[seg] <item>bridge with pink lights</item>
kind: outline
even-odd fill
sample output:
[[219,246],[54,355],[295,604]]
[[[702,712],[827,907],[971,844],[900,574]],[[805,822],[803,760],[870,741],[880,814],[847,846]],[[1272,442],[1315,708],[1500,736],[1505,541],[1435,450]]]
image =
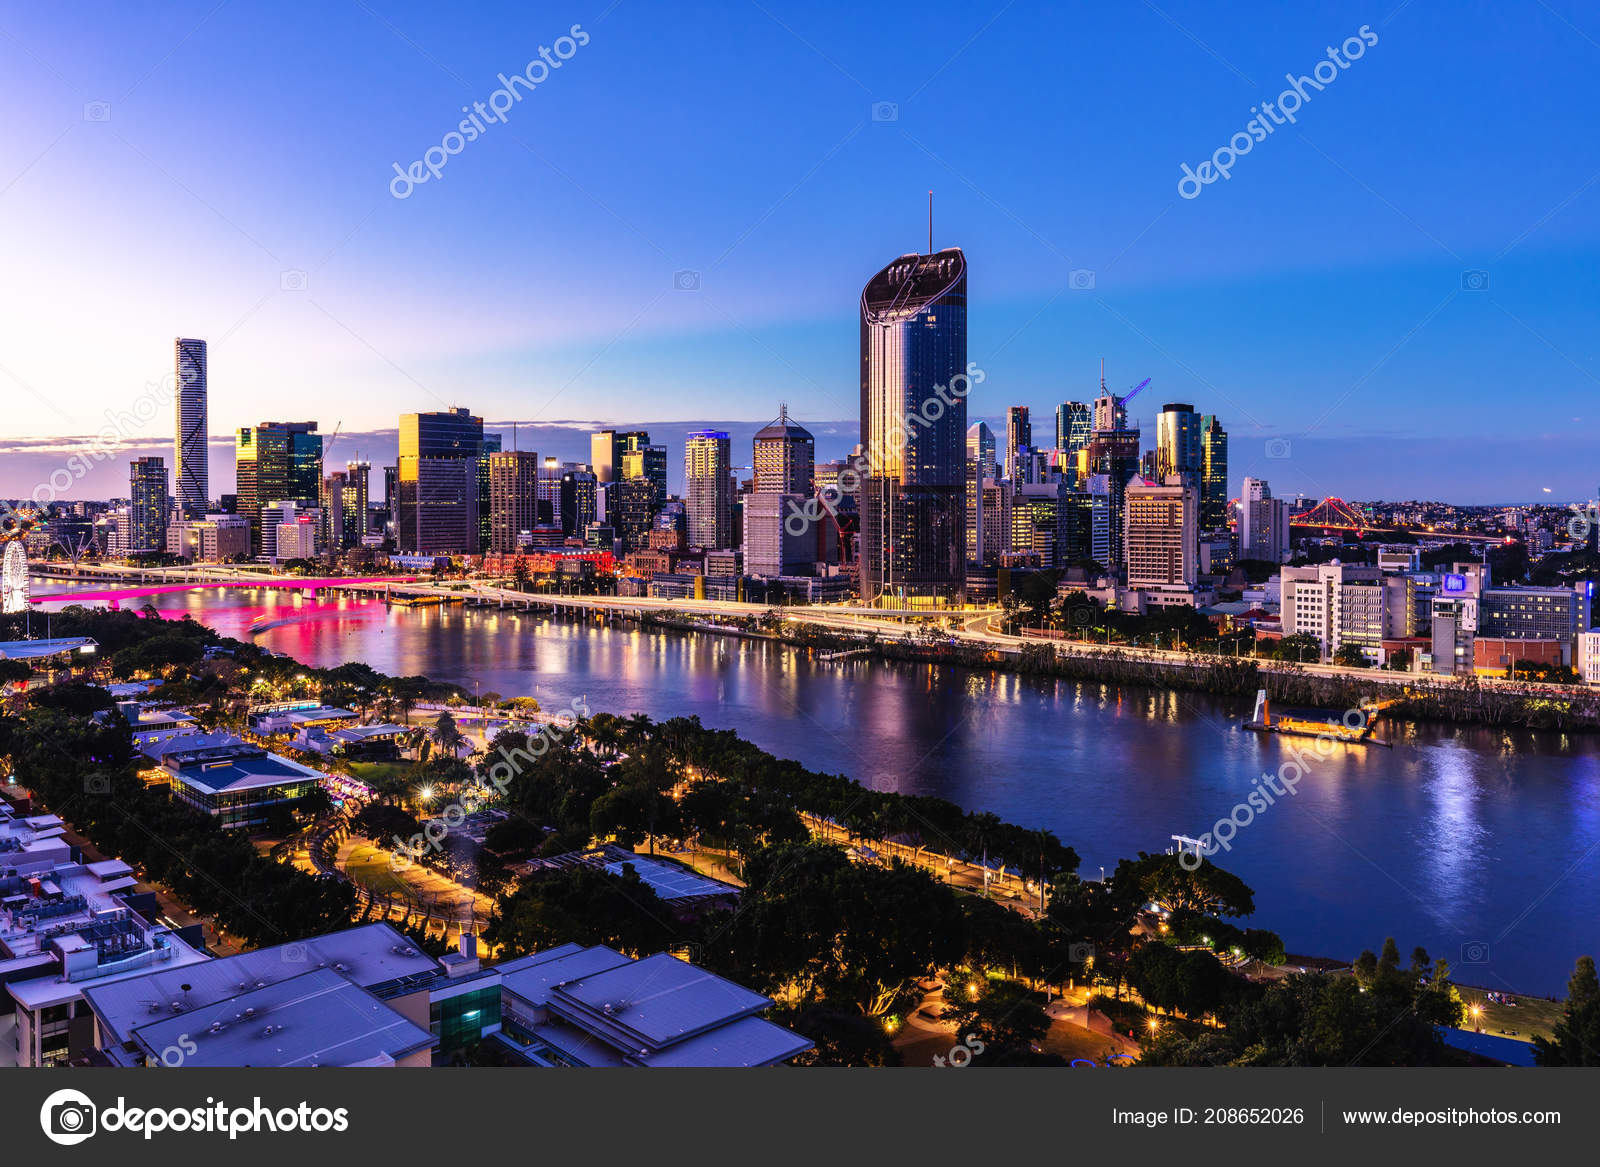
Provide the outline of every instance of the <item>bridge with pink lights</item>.
[[307,577],[271,578],[242,576],[237,578],[154,584],[97,590],[32,594],[28,599],[35,604],[54,602],[83,603],[105,602],[113,609],[119,609],[122,602],[158,595],[209,589],[242,588],[278,588],[298,590],[309,596],[322,589],[344,587],[372,587],[417,583],[417,577]]

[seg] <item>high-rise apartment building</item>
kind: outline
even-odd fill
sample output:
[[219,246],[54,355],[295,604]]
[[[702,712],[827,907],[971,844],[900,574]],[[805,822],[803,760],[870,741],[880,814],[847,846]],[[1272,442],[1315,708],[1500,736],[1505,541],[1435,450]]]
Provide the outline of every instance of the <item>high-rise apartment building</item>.
[[590,463],[598,485],[613,482],[617,476],[621,459],[621,447],[616,430],[607,429],[590,434],[591,448]]
[[1131,588],[1192,589],[1198,580],[1198,486],[1175,471],[1163,483],[1136,479],[1128,484],[1125,500],[1125,529],[1126,583]]
[[[685,449],[685,506],[687,517],[687,540],[689,546],[704,549],[723,549],[731,546],[733,487],[730,437],[724,431],[702,430],[691,432],[687,437]],[[810,479],[812,462],[808,444],[804,467],[805,477]],[[761,436],[755,440],[758,463],[762,453]]]
[[130,554],[145,554],[166,551],[169,504],[167,471],[164,458],[157,456],[135,458],[130,464],[129,525],[126,548]]
[[323,491],[322,461],[323,441],[315,422],[265,422],[238,430],[236,444],[236,510],[252,524],[252,553],[262,555],[265,544],[261,515],[263,507],[271,503],[291,501],[303,508],[318,507]]
[[177,338],[175,342],[175,420],[176,424],[173,497],[182,517],[203,517],[209,508],[208,417],[207,342],[199,339]]
[[1283,563],[1288,559],[1291,548],[1290,531],[1290,512],[1287,500],[1273,498],[1267,481],[1247,476],[1243,483],[1237,519],[1238,556],[1242,559],[1255,559],[1273,563]]
[[509,554],[519,550],[523,533],[531,534],[539,522],[538,497],[540,467],[538,455],[531,451],[495,451],[488,456],[490,479],[490,553]]
[[927,255],[903,254],[870,279],[861,296],[861,434],[869,469],[862,489],[861,592],[867,604],[888,600],[925,605],[963,602],[965,596],[966,550],[966,475],[967,271],[964,253],[957,247]]
[[398,547],[404,553],[441,555],[478,553],[481,545],[479,514],[480,463],[484,443],[483,422],[464,407],[444,411],[406,414],[399,419],[398,500],[394,516]]
[[1200,525],[1202,530],[1211,531],[1224,530],[1228,520],[1228,436],[1215,414],[1203,414],[1200,418]]

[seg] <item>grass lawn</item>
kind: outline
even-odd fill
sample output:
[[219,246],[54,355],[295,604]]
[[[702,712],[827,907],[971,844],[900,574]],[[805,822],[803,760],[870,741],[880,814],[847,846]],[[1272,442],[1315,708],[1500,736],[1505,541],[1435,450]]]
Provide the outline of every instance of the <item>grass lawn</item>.
[[[1552,1036],[1554,1026],[1563,1016],[1564,1004],[1536,997],[1513,997],[1518,1002],[1515,1007],[1487,1002],[1484,991],[1464,986],[1458,986],[1463,1002],[1470,1008],[1475,1004],[1482,1006],[1483,1012],[1477,1023],[1489,1034],[1530,1042],[1534,1034],[1548,1038]],[[1472,1029],[1475,1023],[1470,1012],[1463,1022],[1463,1028]]]
[[351,762],[350,767],[353,778],[371,785],[378,784],[387,779],[397,778],[410,773],[416,763],[407,761],[391,762]]
[[410,890],[408,883],[402,879],[390,868],[390,852],[377,850],[368,845],[357,845],[349,856],[344,869],[350,879],[379,894],[393,893]]

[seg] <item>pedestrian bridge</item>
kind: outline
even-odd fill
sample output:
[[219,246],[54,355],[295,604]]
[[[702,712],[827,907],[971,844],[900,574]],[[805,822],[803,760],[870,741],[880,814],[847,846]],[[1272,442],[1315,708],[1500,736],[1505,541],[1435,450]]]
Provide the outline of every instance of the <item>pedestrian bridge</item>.
[[366,585],[376,586],[416,583],[416,577],[287,577],[283,578],[243,576],[224,580],[208,580],[140,585],[116,588],[65,592],[35,593],[29,597],[31,603],[61,602],[78,603],[106,603],[113,609],[119,608],[122,602],[158,595],[198,590],[234,588],[281,588],[299,590],[308,595],[313,595],[320,589]]

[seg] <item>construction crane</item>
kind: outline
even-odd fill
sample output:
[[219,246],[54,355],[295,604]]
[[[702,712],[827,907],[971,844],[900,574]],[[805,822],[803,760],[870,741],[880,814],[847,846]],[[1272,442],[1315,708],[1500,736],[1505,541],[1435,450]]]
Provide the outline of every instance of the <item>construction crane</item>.
[[1125,395],[1117,399],[1117,406],[1122,407],[1150,383],[1153,378],[1147,378],[1136,386]]

